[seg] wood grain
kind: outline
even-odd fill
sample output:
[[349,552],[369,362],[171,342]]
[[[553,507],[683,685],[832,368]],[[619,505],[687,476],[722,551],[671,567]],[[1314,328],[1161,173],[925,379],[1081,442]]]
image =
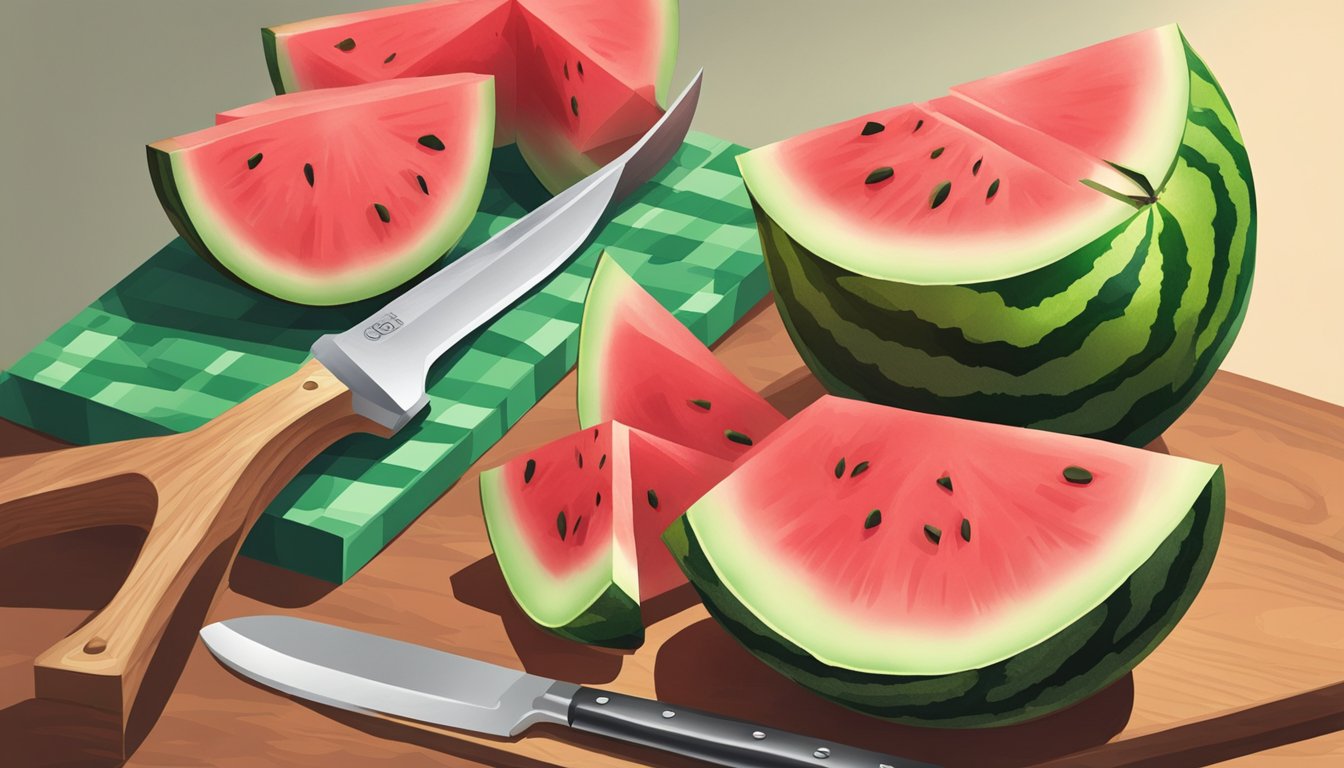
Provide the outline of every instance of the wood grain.
[[35,688],[38,698],[69,702],[112,713],[124,735],[130,725],[138,693],[153,661],[166,659],[158,645],[193,586],[208,593],[206,607],[223,587],[223,576],[247,529],[274,495],[318,452],[345,435],[379,428],[353,412],[349,390],[318,362],[311,360],[290,377],[266,389],[197,430],[182,434],[0,458],[0,545],[11,545],[91,527],[129,525],[147,529],[139,555],[112,599],[90,619],[35,658]]
[[[1229,509],[1223,541],[1205,589],[1172,635],[1131,674],[1086,702],[1033,723],[971,732],[925,731],[866,718],[819,699],[767,669],[717,626],[684,588],[660,603],[645,647],[626,654],[581,647],[536,629],[513,604],[486,541],[475,484],[477,471],[576,429],[573,375],[563,381],[461,480],[363,571],[338,588],[241,558],[229,573],[231,588],[210,612],[211,621],[258,612],[305,616],[445,649],[540,674],[664,700],[862,746],[959,766],[1026,765],[1060,759],[1067,765],[1156,744],[1189,765],[1275,747],[1335,727],[1342,705],[1329,691],[1344,678],[1344,476],[1344,409],[1221,372],[1193,407],[1151,448],[1226,465]],[[186,668],[153,729],[129,764],[139,766],[419,766],[685,766],[690,762],[563,731],[540,728],[513,742],[447,732],[435,734],[303,704],[235,677],[188,639]],[[0,611],[0,736],[35,765],[101,759],[92,739],[72,739],[68,726],[43,726],[19,673],[43,644],[83,618],[87,610],[31,606],[74,603],[68,585],[55,597],[41,586],[0,583]],[[767,306],[749,317],[717,349],[730,368],[787,412],[795,412],[821,393],[790,346],[775,309]],[[114,571],[125,562],[127,541],[72,539],[69,534],[0,551],[0,574],[41,566],[59,550],[74,551]],[[1271,751],[1296,768],[1332,764],[1338,750],[1317,738]]]

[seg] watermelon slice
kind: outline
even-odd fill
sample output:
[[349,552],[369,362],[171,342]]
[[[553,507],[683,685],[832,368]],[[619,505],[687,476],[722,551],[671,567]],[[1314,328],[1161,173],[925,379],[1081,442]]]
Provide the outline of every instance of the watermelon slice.
[[827,396],[800,413],[669,528],[664,538],[715,617],[762,660],[809,688],[854,709],[887,718],[936,726],[1000,725],[1036,717],[1097,692],[1132,668],[1165,637],[1190,605],[1209,571],[1221,534],[1225,490],[1221,467],[1083,438],[919,413]]
[[777,305],[802,358],[833,394],[937,413],[1082,435],[1142,446],[1156,437],[1194,400],[1227,353],[1246,313],[1254,264],[1256,205],[1250,165],[1235,118],[1222,89],[1175,25],[1140,32],[952,89],[947,97],[881,110],[744,153],[738,160],[753,201]]
[[160,201],[179,233],[200,252],[248,283],[279,298],[305,304],[341,304],[379,294],[409,280],[452,248],[470,223],[483,193],[491,149],[493,90],[490,76],[458,74],[326,90],[299,98],[280,97],[219,115],[217,126],[155,143],[148,146],[149,167]]
[[495,74],[497,89],[496,145],[517,141],[524,158],[545,186],[556,193],[620,154],[657,121],[665,104],[677,48],[678,8],[676,0],[633,0],[614,4],[608,0],[440,0],[309,20],[263,29],[264,50],[277,94],[381,80],[468,71]]
[[736,377],[688,329],[619,267],[611,257],[604,254],[596,269],[585,304],[578,353],[578,414],[582,426],[590,426],[613,419],[718,457],[735,460],[784,422],[784,416]]
[[540,625],[564,637],[586,643],[625,648],[643,643],[640,604],[686,581],[659,538],[666,526],[730,470],[730,463],[617,423],[607,423],[572,434],[480,475],[480,492],[489,538],[510,591],[524,612]]
[[517,68],[520,84],[517,106],[517,141],[519,150],[540,181],[553,193],[561,190],[619,156],[660,117],[665,106],[677,48],[678,6],[675,0],[644,0],[617,4],[606,0],[520,0],[516,34]]

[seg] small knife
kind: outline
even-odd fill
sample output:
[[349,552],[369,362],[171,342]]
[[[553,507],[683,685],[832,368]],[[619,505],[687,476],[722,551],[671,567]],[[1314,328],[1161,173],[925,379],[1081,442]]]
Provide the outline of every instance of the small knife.
[[243,676],[286,694],[329,706],[364,714],[381,715],[500,737],[515,737],[536,723],[553,723],[726,766],[797,768],[931,768],[930,764],[889,756],[698,711],[532,675],[501,666],[425,647],[322,623],[285,616],[250,616],[211,624],[200,631],[205,645],[221,662]]

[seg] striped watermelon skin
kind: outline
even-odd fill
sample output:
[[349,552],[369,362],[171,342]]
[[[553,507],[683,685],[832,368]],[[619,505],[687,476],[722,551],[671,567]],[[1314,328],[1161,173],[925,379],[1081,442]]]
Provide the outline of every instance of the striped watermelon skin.
[[1186,42],[1191,89],[1185,135],[1172,173],[1156,202],[1138,207],[1132,217],[1089,244],[1044,267],[1002,280],[962,285],[915,285],[854,274],[805,249],[752,200],[776,302],[795,345],[814,374],[835,394],[929,412],[1095,437],[1140,446],[1160,435],[1198,395],[1226,355],[1245,315],[1252,281],[1256,233],[1256,204],[1250,165],[1233,112],[1219,84]]
[[1121,678],[1156,648],[1192,604],[1213,563],[1224,523],[1225,483],[1221,466],[1186,515],[1143,565],[1101,603],[1066,628],[1029,649],[987,667],[940,675],[917,676],[883,675],[828,666],[771,629],[719,581],[686,517],[679,518],[665,533],[663,539],[693,583],[709,613],[757,658],[810,690],[854,710],[895,721],[930,727],[959,728],[1002,726],[1033,719],[1072,704]]

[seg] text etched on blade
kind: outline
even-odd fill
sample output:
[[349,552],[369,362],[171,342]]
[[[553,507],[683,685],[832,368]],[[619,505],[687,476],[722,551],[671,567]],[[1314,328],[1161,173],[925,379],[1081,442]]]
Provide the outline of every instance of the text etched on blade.
[[394,313],[387,313],[377,319],[366,328],[363,333],[365,337],[372,341],[376,341],[385,336],[390,334],[404,325],[403,321],[398,318]]

